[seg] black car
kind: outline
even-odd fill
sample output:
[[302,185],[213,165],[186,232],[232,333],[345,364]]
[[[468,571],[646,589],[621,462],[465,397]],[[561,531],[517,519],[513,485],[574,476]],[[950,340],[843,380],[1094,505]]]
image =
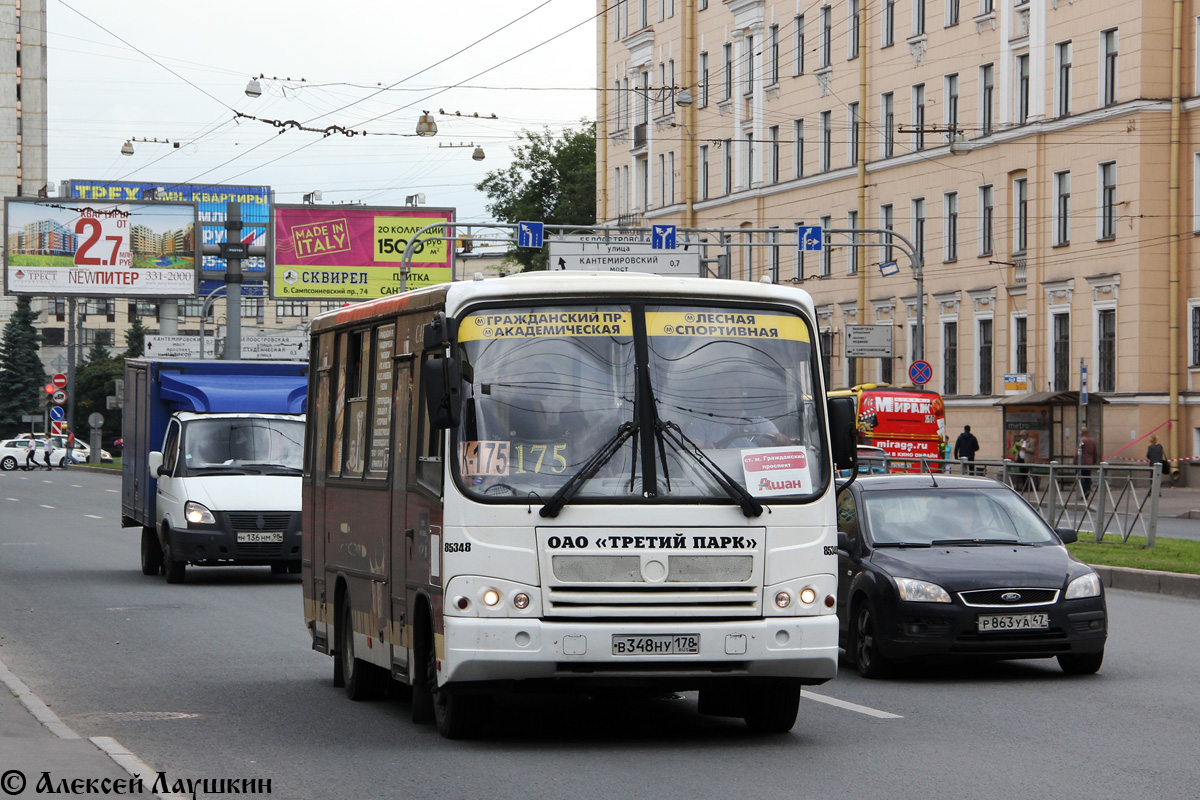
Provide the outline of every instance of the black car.
[[1073,531],[1052,529],[1013,489],[989,479],[927,474],[863,475],[841,489],[838,500],[839,603],[840,644],[865,678],[883,677],[895,663],[934,655],[1000,659],[1057,658],[1063,671],[1075,674],[1094,674],[1101,666],[1107,634],[1106,604],[1101,582],[1096,572],[1069,553],[1064,545],[1077,539]]

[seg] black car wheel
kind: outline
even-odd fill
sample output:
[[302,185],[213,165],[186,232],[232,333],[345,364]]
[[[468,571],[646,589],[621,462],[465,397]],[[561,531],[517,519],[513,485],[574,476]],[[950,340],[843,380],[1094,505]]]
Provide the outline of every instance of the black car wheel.
[[874,611],[869,602],[863,602],[859,608],[856,617],[854,635],[854,655],[857,668],[861,676],[868,679],[874,679],[884,677],[891,672],[892,663],[879,651]]
[[1100,668],[1103,661],[1104,653],[1102,649],[1099,653],[1077,654],[1066,654],[1057,656],[1060,667],[1066,674],[1081,675],[1095,674]]

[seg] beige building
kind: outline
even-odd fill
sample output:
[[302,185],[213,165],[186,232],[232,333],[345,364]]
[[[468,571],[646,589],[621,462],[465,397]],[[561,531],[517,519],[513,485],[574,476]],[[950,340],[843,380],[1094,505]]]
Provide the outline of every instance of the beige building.
[[[818,303],[823,339],[831,346],[831,386],[890,379],[904,383],[913,354],[917,301],[913,272],[900,254],[900,274],[881,276],[885,247],[845,247],[850,237],[834,235],[826,251],[798,257],[795,225],[892,229],[914,242],[924,258],[924,355],[934,368],[931,386],[944,394],[951,437],[969,423],[982,444],[981,458],[1002,457],[1004,375],[1029,375],[1029,392],[1079,391],[1082,359],[1089,372],[1088,388],[1108,403],[1091,414],[1103,456],[1143,458],[1151,431],[1167,445],[1169,457],[1200,455],[1200,140],[1199,9],[1194,1],[944,0],[624,0],[599,13],[598,217],[611,223],[671,223],[692,228],[781,229],[779,249],[738,247],[751,234],[733,237],[731,278],[798,281]],[[853,324],[893,324],[895,359],[846,359],[843,331]],[[1078,431],[1073,409],[1044,457],[1073,457]]]

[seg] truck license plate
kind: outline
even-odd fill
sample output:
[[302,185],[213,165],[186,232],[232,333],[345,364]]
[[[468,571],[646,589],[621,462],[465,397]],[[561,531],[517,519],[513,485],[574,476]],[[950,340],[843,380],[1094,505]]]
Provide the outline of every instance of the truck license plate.
[[1034,630],[1044,629],[1048,628],[1048,615],[1044,613],[1034,613],[1030,614],[1014,614],[979,616],[977,622],[979,632]]
[[612,655],[657,655],[698,654],[700,638],[698,634],[657,634],[653,635],[612,635]]
[[237,532],[237,541],[240,543],[281,543],[283,540],[283,532]]

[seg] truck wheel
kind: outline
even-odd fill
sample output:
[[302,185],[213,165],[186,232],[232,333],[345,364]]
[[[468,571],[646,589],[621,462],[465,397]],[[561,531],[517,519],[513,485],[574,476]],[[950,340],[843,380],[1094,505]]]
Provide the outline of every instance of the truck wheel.
[[750,730],[757,733],[788,733],[792,728],[797,718],[801,693],[801,685],[793,680],[757,686],[749,690],[746,695],[744,721]]
[[162,561],[163,571],[167,583],[172,584],[180,584],[184,582],[186,570],[186,562],[174,560],[170,544],[168,539],[162,549]]
[[343,612],[337,631],[339,642],[338,657],[342,662],[342,669],[346,694],[352,701],[365,701],[377,698],[383,686],[381,676],[386,677],[385,673],[374,665],[355,657],[353,640],[352,611],[348,599],[343,604]]
[[158,575],[163,566],[163,553],[154,528],[143,526],[141,537],[141,570],[143,575],[152,576]]

